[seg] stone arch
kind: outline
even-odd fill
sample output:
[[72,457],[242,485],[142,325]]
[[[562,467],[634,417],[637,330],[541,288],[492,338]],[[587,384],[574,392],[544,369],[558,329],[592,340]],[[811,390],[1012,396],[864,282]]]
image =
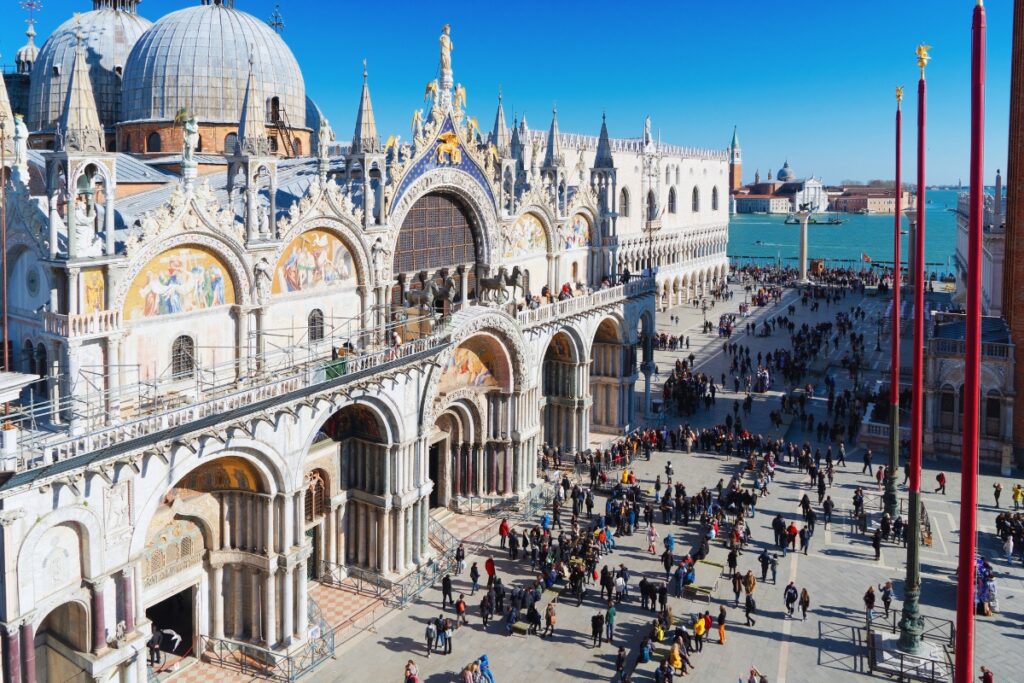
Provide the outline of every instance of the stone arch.
[[450,345],[439,355],[437,365],[431,368],[427,386],[423,393],[422,402],[418,411],[420,428],[433,424],[435,406],[442,369],[448,365],[455,350],[464,341],[480,331],[486,331],[500,341],[508,355],[511,372],[511,391],[522,391],[529,383],[528,369],[534,361],[523,339],[522,332],[517,322],[506,313],[483,307],[471,307],[460,311],[452,316],[451,323]]
[[215,235],[204,232],[190,232],[174,235],[164,240],[157,240],[141,249],[125,273],[114,294],[112,307],[116,310],[123,310],[130,290],[137,277],[147,265],[160,255],[175,248],[193,246],[209,252],[225,266],[234,291],[235,304],[246,305],[251,304],[253,285],[242,256],[235,245]]
[[301,218],[280,235],[280,243],[268,259],[273,267],[279,262],[285,251],[297,237],[311,230],[320,230],[331,234],[338,238],[351,255],[356,273],[357,285],[370,287],[373,281],[369,248],[364,239],[361,229],[349,219],[331,215],[319,211],[314,214]]
[[[156,472],[162,483],[146,493],[138,491],[139,500],[136,505],[136,516],[129,549],[129,558],[135,558],[144,548],[149,527],[157,510],[164,502],[168,491],[176,486],[195,470],[217,459],[229,457],[236,457],[244,460],[260,474],[262,486],[270,496],[291,488],[294,477],[288,478],[289,466],[279,454],[267,445],[251,440],[238,440],[232,437],[231,446],[208,452],[205,448],[196,449],[178,448],[170,460],[173,464]],[[143,478],[149,477],[150,468],[156,464],[156,460],[150,459],[144,472]]]
[[310,427],[306,428],[301,447],[301,452],[307,453],[328,420],[350,406],[358,405],[370,410],[383,427],[382,441],[389,444],[402,443],[410,436],[405,433],[400,411],[387,394],[382,393],[377,395],[363,395],[351,398],[338,396],[333,400],[324,399],[318,402],[313,411]]
[[463,171],[455,168],[446,167],[429,170],[411,183],[400,196],[397,202],[393,200],[390,209],[390,227],[387,239],[389,253],[394,254],[397,246],[399,233],[409,211],[418,200],[431,193],[446,193],[456,196],[473,219],[473,224],[481,241],[478,257],[480,265],[488,266],[495,261],[499,242],[496,235],[498,223],[497,210],[489,190],[485,191],[474,177]]
[[[558,247],[556,243],[558,232],[555,227],[556,218],[551,213],[548,208],[538,204],[530,204],[517,213],[510,225],[514,226],[528,213],[538,220],[543,230],[545,243],[545,254],[549,255],[558,252]],[[501,255],[501,260],[516,260],[528,254],[524,254],[509,257],[503,249]]]
[[90,579],[99,575],[103,569],[103,537],[101,521],[93,511],[78,505],[56,509],[38,520],[25,536],[18,553],[17,566],[18,583],[17,588],[19,611],[35,603],[35,583],[27,579],[38,571],[40,567],[34,566],[34,554],[45,533],[58,526],[69,526],[77,532],[80,544],[81,576],[85,579]]

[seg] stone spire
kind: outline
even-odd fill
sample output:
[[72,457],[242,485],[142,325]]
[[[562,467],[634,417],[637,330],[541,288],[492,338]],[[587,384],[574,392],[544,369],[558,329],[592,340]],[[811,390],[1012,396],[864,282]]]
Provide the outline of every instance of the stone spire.
[[731,143],[731,149],[735,150],[740,148],[740,145],[738,137],[738,127],[734,125],[734,130]]
[[368,73],[364,59],[363,84],[359,108],[356,120],[351,149],[351,153],[355,154],[370,153],[379,153],[381,149],[379,138],[377,134],[368,85]]
[[564,157],[561,146],[560,136],[557,119],[557,108],[553,106],[552,113],[552,121],[549,131],[547,148],[543,165],[550,168],[563,165],[564,161]]
[[240,116],[235,154],[240,155],[262,156],[270,153],[269,141],[266,135],[265,113],[253,70],[253,56],[250,57],[249,73]]
[[87,59],[82,42],[81,24],[76,29],[77,45],[66,97],[62,114],[60,118],[57,145],[57,150],[77,152],[103,152],[105,148],[103,127],[100,122],[89,75]]
[[[503,155],[507,153],[511,144],[510,134],[506,124],[502,103],[502,94],[499,88],[498,101],[498,106],[493,130],[491,136],[491,143],[494,144],[500,154]],[[514,137],[515,132],[511,133]]]
[[594,168],[613,168],[614,164],[610,142],[606,124],[606,117],[604,113],[602,115],[602,123],[595,157]]

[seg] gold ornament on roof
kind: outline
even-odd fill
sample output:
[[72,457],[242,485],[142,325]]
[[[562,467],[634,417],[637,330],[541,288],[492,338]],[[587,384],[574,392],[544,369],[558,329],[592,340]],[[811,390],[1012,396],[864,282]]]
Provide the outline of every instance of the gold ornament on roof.
[[902,102],[904,90],[904,86],[896,86],[896,98],[898,105]]
[[432,80],[427,83],[424,96],[424,100],[425,102],[430,98],[437,95],[438,91],[438,84],[436,80]]
[[438,164],[460,164],[462,158],[458,135],[451,132],[445,132],[438,137],[440,141],[436,148],[436,160]]
[[924,70],[931,58],[929,52],[931,46],[923,44],[919,44],[915,51],[917,58],[917,63],[921,71],[922,79],[924,75]]

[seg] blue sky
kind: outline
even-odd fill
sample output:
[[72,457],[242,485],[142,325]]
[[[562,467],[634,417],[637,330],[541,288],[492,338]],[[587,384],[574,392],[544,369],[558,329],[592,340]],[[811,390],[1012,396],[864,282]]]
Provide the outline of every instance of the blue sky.
[[[755,169],[778,169],[787,157],[798,175],[816,174],[829,182],[892,176],[894,85],[905,84],[904,175],[912,178],[916,107],[915,44],[923,41],[933,46],[929,74],[928,183],[949,183],[968,176],[970,21],[974,0],[867,0],[848,2],[794,0],[776,5],[746,0],[677,0],[673,2],[544,1],[524,0],[499,5],[454,1],[442,4],[392,0],[388,3],[280,1],[286,27],[283,34],[303,69],[307,90],[330,118],[340,139],[350,137],[359,95],[363,57],[368,60],[373,103],[381,136],[397,133],[408,139],[412,109],[422,106],[423,85],[437,74],[437,36],[443,23],[452,23],[454,77],[468,88],[469,108],[486,131],[492,126],[498,87],[503,86],[507,115],[527,113],[531,128],[548,127],[553,103],[557,103],[561,130],[597,134],[604,109],[612,136],[638,137],[647,113],[664,141],[704,147],[724,147],[738,124],[743,151],[745,180],[751,180]],[[991,182],[997,167],[1005,169],[1012,0],[989,0],[986,178]],[[45,0],[37,24],[40,44],[54,27],[75,12],[91,9],[91,0]],[[22,22],[5,20],[0,28],[0,48],[7,63],[24,40]],[[151,20],[199,0],[144,0],[139,12]],[[236,7],[265,20],[276,4],[269,0],[236,0]],[[6,0],[5,19],[16,17],[15,0]]]

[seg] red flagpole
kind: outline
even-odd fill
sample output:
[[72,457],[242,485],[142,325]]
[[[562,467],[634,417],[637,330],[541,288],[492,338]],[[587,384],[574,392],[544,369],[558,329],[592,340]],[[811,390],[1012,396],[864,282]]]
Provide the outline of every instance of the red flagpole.
[[921,453],[923,438],[923,373],[925,268],[924,263],[926,189],[925,184],[926,95],[926,85],[923,70],[918,85],[917,180],[916,222],[914,250],[914,337],[912,383],[913,387],[913,399],[911,405],[911,444],[909,482],[910,491],[919,493],[921,485]]
[[976,520],[978,464],[982,274],[983,210],[984,206],[983,169],[986,23],[983,3],[979,0],[973,12],[972,31],[970,193],[969,198],[967,290],[965,340],[966,344],[965,365],[961,508],[957,599],[957,622],[954,682],[969,683],[973,680],[973,667],[975,592]]
[[902,114],[900,106],[902,95],[902,87],[897,100],[895,144],[895,198],[893,287],[892,312],[891,373],[890,400],[891,407],[898,411],[899,405],[900,323],[901,291],[901,221],[902,217],[901,196],[902,181],[901,175]]

